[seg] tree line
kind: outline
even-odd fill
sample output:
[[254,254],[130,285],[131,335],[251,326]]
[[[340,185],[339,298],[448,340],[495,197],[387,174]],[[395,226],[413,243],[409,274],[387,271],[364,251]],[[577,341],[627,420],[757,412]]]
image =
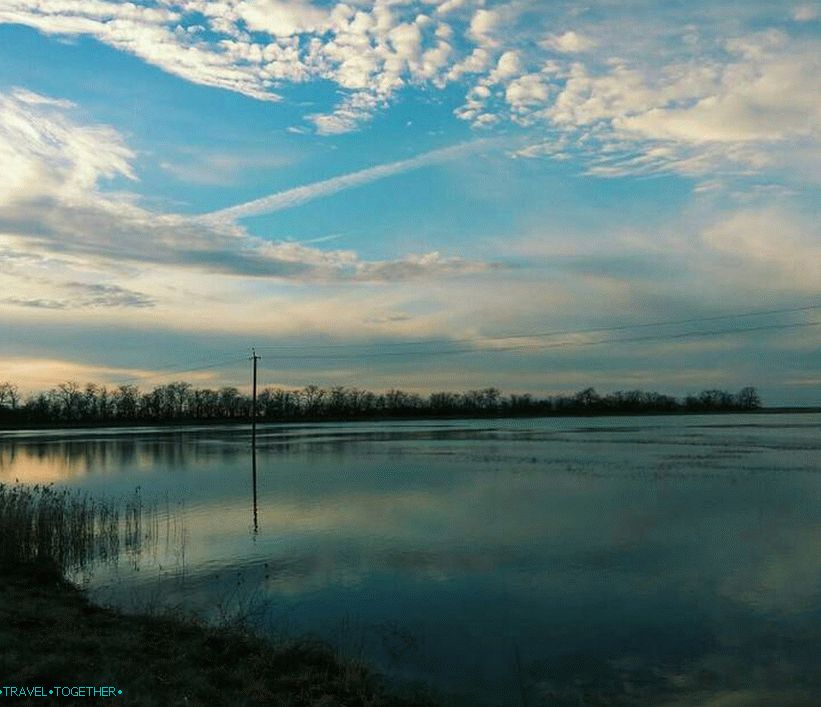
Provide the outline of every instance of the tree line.
[[[736,393],[709,389],[681,399],[659,393],[635,390],[599,395],[592,387],[570,395],[538,397],[527,394],[503,394],[494,387],[464,392],[436,392],[426,395],[396,390],[377,392],[341,386],[326,388],[310,385],[300,389],[265,388],[258,393],[257,418],[266,421],[427,417],[560,415],[748,411],[761,408],[761,400],[755,388],[747,386]],[[165,384],[144,392],[134,385],[107,386],[90,383],[83,385],[68,380],[49,390],[22,398],[18,386],[8,382],[0,383],[0,421],[4,423],[117,423],[249,420],[252,413],[252,398],[235,387],[196,388],[183,380]]]

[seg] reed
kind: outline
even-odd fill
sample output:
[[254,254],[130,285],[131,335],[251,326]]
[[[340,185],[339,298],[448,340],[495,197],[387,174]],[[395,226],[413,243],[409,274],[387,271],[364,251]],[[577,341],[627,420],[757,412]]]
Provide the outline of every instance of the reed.
[[151,510],[144,507],[138,490],[129,498],[117,501],[96,499],[81,491],[50,486],[17,484],[0,484],[0,561],[8,563],[42,561],[54,563],[63,572],[82,568],[95,561],[115,561],[124,546],[130,556],[139,552],[141,545],[148,540],[156,523],[144,520]]

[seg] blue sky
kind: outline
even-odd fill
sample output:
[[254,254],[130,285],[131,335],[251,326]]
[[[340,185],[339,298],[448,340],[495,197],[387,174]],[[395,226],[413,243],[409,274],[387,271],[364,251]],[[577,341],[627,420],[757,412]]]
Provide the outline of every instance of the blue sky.
[[[310,382],[423,390],[497,385],[507,391],[558,392],[594,385],[601,390],[651,388],[682,394],[708,387],[759,386],[768,403],[821,403],[820,326],[769,329],[747,334],[586,346],[597,339],[814,322],[821,310],[617,332],[529,338],[534,333],[696,318],[821,304],[821,234],[818,223],[821,110],[821,2],[537,2],[533,0],[365,0],[345,3],[293,0],[160,1],[142,3],[0,0],[0,375],[31,391],[68,379],[152,384],[183,376],[208,385],[247,383],[243,363],[179,376],[164,369],[241,356],[252,344],[263,348],[264,383],[299,386]],[[377,355],[391,351],[439,351],[461,347],[479,351],[447,355]]]

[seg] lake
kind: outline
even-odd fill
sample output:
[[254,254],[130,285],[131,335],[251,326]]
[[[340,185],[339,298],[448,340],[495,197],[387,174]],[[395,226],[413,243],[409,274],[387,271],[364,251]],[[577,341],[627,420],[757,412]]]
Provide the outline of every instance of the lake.
[[144,544],[76,573],[96,598],[127,608],[175,606],[216,619],[242,611],[262,630],[277,634],[316,634],[350,654],[364,657],[397,682],[423,681],[451,704],[707,704],[818,704],[821,685],[821,414],[747,415],[434,421],[260,425],[254,461],[248,426],[29,431],[0,433],[0,482],[55,483],[116,500],[138,494],[144,507],[153,509]]

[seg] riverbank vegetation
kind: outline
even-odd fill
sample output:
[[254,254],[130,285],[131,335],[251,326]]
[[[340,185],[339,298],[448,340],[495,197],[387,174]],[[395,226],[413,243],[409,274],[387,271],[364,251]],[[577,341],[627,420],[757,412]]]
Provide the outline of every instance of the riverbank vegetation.
[[433,704],[420,694],[410,698],[392,696],[382,680],[361,663],[341,658],[323,643],[307,640],[272,643],[239,626],[217,628],[167,615],[128,615],[90,603],[84,593],[66,581],[53,565],[41,563],[4,563],[0,563],[0,674],[5,685],[33,688],[44,685],[46,694],[51,686],[110,686],[123,692],[115,698],[50,699],[41,697],[13,699],[14,705],[73,704],[116,704],[140,707],[173,707],[185,705],[280,705],[359,705],[364,706]]
[[[338,656],[328,645],[308,639],[273,642],[256,635],[239,620],[220,627],[169,615],[128,615],[92,604],[83,592],[66,580],[65,573],[99,561],[115,561],[119,553],[149,538],[152,530],[138,496],[121,502],[97,501],[82,493],[60,490],[50,486],[0,485],[0,675],[7,686],[49,689],[53,686],[109,686],[122,691],[115,702],[140,707],[190,705],[425,705],[433,702],[422,693],[402,698],[391,693],[382,679],[358,661]],[[111,704],[111,699],[85,697],[77,702],[62,697],[54,704]],[[14,704],[48,704],[53,701],[47,697],[14,698]]]
[[[755,388],[747,387],[735,393],[719,390],[707,390],[681,399],[659,393],[633,390],[600,395],[592,387],[571,395],[540,397],[527,394],[504,394],[495,388],[457,392],[435,392],[425,396],[399,390],[379,393],[355,388],[337,387],[328,389],[312,385],[300,389],[264,388],[258,393],[257,418],[266,421],[331,420],[559,415],[750,411],[761,408],[761,400]],[[183,380],[161,385],[145,392],[132,384],[111,388],[91,383],[83,386],[70,380],[50,390],[23,398],[16,386],[8,382],[0,384],[0,424],[119,424],[248,420],[252,411],[252,397],[234,387],[197,388]]]

